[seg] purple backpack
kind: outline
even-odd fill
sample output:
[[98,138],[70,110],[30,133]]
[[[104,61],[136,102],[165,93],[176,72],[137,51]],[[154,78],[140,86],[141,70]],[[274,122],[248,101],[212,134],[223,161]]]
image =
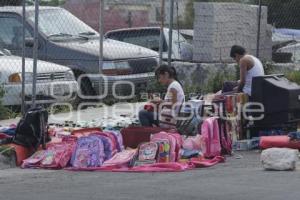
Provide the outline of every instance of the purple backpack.
[[113,156],[113,148],[112,141],[110,140],[111,139],[105,136],[96,134],[91,134],[94,136],[98,137],[102,140],[104,147],[104,155],[105,153],[104,161],[108,160],[109,159]]
[[83,137],[82,137],[77,140],[77,142],[75,150],[72,155],[71,163],[72,167],[79,168],[96,167],[100,167],[103,163],[105,158],[104,145],[103,141],[100,137],[92,135],[89,136]]
[[124,150],[125,149],[123,145],[123,139],[121,133],[118,131],[104,131],[110,133],[115,137],[115,138],[117,142],[117,148],[118,152],[120,152]]

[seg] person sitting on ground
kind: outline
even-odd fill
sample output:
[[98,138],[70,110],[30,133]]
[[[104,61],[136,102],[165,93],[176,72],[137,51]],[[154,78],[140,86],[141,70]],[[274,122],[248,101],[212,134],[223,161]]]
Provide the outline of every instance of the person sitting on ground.
[[176,115],[178,114],[181,107],[185,100],[185,97],[183,89],[177,78],[177,74],[175,68],[167,65],[161,65],[156,69],[155,73],[159,83],[168,87],[164,100],[163,100],[158,97],[150,101],[154,105],[159,105],[159,109],[155,110],[160,110],[158,118],[157,111],[153,111],[155,112],[144,110],[139,111],[139,119],[142,126],[159,126],[163,128],[176,128]]
[[241,92],[246,93],[251,98],[252,78],[258,76],[263,76],[264,74],[264,69],[262,64],[260,60],[254,56],[247,53],[244,47],[236,45],[235,45],[231,47],[230,57],[232,58],[238,63],[240,70],[240,80],[236,82],[229,81],[224,83],[223,85],[222,94],[229,94]]

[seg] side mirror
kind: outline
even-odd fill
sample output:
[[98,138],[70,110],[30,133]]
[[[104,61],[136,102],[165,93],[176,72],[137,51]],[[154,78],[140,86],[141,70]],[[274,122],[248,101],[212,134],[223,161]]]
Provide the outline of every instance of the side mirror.
[[[25,41],[25,46],[28,47],[33,48],[34,46],[34,38],[30,37],[31,38],[26,38]],[[38,48],[40,48],[40,43],[38,40]]]

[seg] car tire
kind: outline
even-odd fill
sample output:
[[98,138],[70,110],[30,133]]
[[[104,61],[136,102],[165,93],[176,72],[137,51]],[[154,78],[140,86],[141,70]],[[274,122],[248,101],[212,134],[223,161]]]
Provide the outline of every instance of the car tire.
[[[88,102],[93,100],[90,99],[80,97],[83,96],[81,95],[92,96],[96,96],[96,94],[95,90],[94,90],[91,82],[88,77],[83,77],[80,83],[78,83],[81,96],[79,96],[79,94],[78,93],[72,103],[74,110],[77,110],[80,104],[84,102]],[[84,74],[83,72],[75,71],[74,72],[77,82],[80,76],[80,75]]]

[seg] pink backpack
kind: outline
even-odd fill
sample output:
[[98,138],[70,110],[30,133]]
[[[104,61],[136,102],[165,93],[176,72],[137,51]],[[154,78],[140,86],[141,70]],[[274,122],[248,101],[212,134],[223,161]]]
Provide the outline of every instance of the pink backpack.
[[202,125],[201,130],[201,148],[204,156],[208,158],[210,158],[221,155],[221,147],[219,130],[218,117],[212,117],[205,119]]
[[100,135],[105,137],[108,138],[111,144],[112,152],[111,154],[114,155],[118,152],[118,144],[116,136],[113,133],[109,132],[95,132],[91,135]]
[[56,143],[51,143],[47,145],[47,150],[43,150],[39,151],[34,154],[29,158],[23,161],[22,167],[25,168],[39,168],[56,169],[60,169],[66,167],[70,160],[76,144],[76,139],[66,137],[68,138],[63,138],[62,142]]
[[169,160],[170,162],[174,162],[178,161],[180,156],[179,152],[182,144],[183,142],[181,136],[177,133],[170,133],[164,132],[160,132],[155,134],[151,136],[151,142],[154,142],[159,143],[163,141],[168,141],[170,146],[170,151]]
[[110,159],[104,162],[103,167],[110,167],[114,166],[119,167],[128,167],[129,163],[134,159],[137,153],[137,150],[135,149],[128,149],[130,150],[125,150],[116,154]]

